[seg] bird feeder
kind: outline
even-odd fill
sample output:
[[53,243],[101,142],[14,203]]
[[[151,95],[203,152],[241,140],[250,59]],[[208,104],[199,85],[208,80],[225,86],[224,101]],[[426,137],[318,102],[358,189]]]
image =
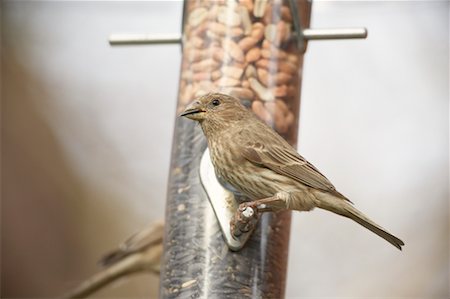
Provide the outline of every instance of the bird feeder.
[[[217,183],[208,180],[214,173],[201,173],[202,155],[208,164],[208,157],[204,154],[207,144],[200,127],[191,121],[177,118],[175,126],[170,177],[166,210],[166,227],[164,256],[161,271],[160,294],[163,298],[182,298],[238,296],[244,298],[282,298],[284,294],[291,215],[287,212],[263,215],[244,247],[239,244],[230,250],[229,245],[234,241],[230,236],[226,218],[220,223],[218,219],[227,211],[214,210],[209,200],[213,197],[227,205],[236,208],[235,204],[226,201],[224,190],[207,189]],[[271,126],[292,144],[296,145],[299,110],[300,74],[303,50],[298,47],[297,39],[292,33],[294,16],[303,22],[304,27],[308,25],[310,7],[307,2],[301,2],[298,9],[280,1],[276,2],[258,1],[226,2],[200,1],[185,1],[184,18],[183,54],[179,90],[178,112],[182,111],[194,98],[213,91],[218,91],[236,96],[262,120]]]

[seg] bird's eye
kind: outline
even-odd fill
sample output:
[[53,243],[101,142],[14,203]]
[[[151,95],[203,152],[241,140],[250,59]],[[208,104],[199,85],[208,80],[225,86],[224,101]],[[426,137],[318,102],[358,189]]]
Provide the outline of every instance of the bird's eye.
[[218,99],[214,99],[211,103],[212,103],[212,105],[216,106],[220,105],[220,101]]

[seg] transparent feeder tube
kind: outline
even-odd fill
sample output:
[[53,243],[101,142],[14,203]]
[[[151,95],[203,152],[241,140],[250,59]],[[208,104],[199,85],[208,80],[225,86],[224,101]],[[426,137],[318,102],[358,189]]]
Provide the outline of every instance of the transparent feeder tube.
[[[184,38],[177,110],[178,115],[195,98],[212,91],[218,91],[236,96],[262,120],[271,126],[295,147],[297,142],[303,48],[299,49],[293,30],[294,17],[289,1],[267,1],[261,0],[229,1],[191,0],[184,3]],[[185,118],[176,118],[166,210],[166,223],[164,243],[164,253],[161,269],[160,296],[164,298],[284,298],[291,216],[291,212],[264,213],[252,235],[242,250],[236,252],[230,251],[224,240],[216,218],[199,177],[200,160],[207,144],[199,125]],[[303,29],[309,25],[310,2],[296,1],[297,12]]]

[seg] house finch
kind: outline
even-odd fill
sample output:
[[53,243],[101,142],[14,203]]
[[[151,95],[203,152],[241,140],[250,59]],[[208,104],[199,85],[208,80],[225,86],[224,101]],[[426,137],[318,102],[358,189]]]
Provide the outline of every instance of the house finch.
[[237,98],[219,93],[210,93],[199,98],[189,105],[180,115],[199,122],[208,142],[211,160],[217,176],[254,201],[242,203],[236,215],[238,227],[245,227],[245,219],[250,218],[259,212],[276,211],[287,209],[302,211],[309,211],[316,207],[327,210],[351,219],[365,227],[386,240],[399,249],[404,245],[403,241],[391,234],[371,220],[353,206],[352,202],[335,189],[329,180],[310,163],[296,152],[296,150],[271,128],[256,118],[254,114],[245,108]]
[[100,260],[100,264],[104,267],[104,269],[79,285],[78,287],[62,296],[62,298],[84,298],[119,278],[139,272],[147,272],[159,274],[160,268],[160,262],[163,250],[163,242],[164,224],[161,220],[150,225],[144,229],[133,235],[118,247],[118,248],[107,254]]

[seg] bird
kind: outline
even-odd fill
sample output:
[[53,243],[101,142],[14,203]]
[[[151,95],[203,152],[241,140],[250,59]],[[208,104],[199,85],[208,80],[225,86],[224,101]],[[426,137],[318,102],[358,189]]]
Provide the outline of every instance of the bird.
[[85,298],[120,278],[141,272],[145,272],[159,275],[160,269],[160,264],[163,253],[163,245],[164,221],[156,221],[134,234],[112,251],[104,255],[99,262],[103,269],[78,285],[77,287],[60,297],[63,298]]
[[238,98],[221,93],[213,92],[194,99],[179,116],[187,118],[198,122],[207,140],[211,160],[217,177],[227,183],[250,199],[239,206],[239,213],[250,207],[260,212],[276,212],[282,210],[310,211],[317,207],[348,218],[363,226],[401,250],[405,243],[374,222],[357,209],[351,201],[336,189],[330,181],[314,166],[304,158],[282,137],[269,126],[258,119],[255,114],[243,106]]

